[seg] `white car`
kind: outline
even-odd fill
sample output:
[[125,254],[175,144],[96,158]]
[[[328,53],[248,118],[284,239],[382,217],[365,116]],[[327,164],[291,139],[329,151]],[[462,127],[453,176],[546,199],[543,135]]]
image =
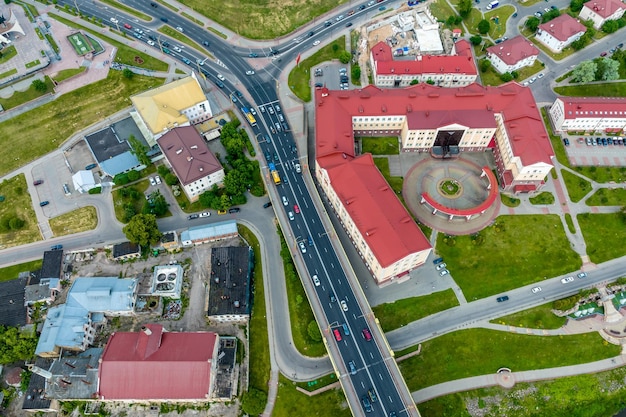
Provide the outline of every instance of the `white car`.
[[176,46],[173,47],[173,48],[175,51],[180,53],[181,51],[182,53],[182,49],[180,47]]
[[561,283],[565,284],[570,282],[574,281],[574,277],[572,276],[571,276],[561,279]]
[[210,216],[210,212],[203,212],[199,214],[199,217],[208,217]]
[[151,40],[149,40],[147,41],[148,45],[153,46],[155,46],[155,42]]
[[300,249],[303,254],[306,253],[306,247],[304,243],[302,242],[300,242],[299,245]]
[[317,275],[313,275],[312,277],[313,283],[314,281],[315,286],[320,286],[320,281]]
[[348,311],[348,307],[346,302],[345,300],[341,300],[340,302],[341,308],[342,306],[343,311]]
[[533,287],[531,290],[532,293],[537,293],[542,291],[541,287],[537,286],[538,287]]
[[218,73],[217,76],[217,78],[221,80],[221,81],[225,81],[225,77],[222,74]]
[[288,203],[288,199],[284,196],[282,196],[282,201],[284,206],[286,206],[290,203]]
[[319,40],[317,40],[313,42],[313,46],[316,46],[320,44],[322,42]]
[[156,185],[156,182],[154,178],[152,177],[150,177],[149,180],[151,185],[154,186]]
[[182,27],[178,26],[177,25],[176,30],[177,30],[182,33],[183,31],[184,33],[184,29]]
[[539,73],[537,77],[540,78],[541,78],[545,75],[543,73]]
[[119,21],[118,20],[114,18],[110,18],[110,20],[112,23],[117,24]]
[[439,271],[443,269],[447,266],[446,263],[442,263],[436,266],[436,270]]
[[289,211],[288,214],[289,220],[292,221],[295,219],[293,212]]
[[442,269],[439,273],[440,276],[444,276],[449,274],[449,270],[445,269],[443,271]]
[[296,163],[295,166],[295,170],[297,173],[301,173],[301,167],[299,163]]
[[246,70],[246,75],[254,75],[255,73],[256,72],[252,70],[248,70],[247,72]]
[[579,276],[577,277],[581,279],[587,277],[587,273],[583,272],[580,273],[576,276]]
[[155,179],[156,184],[161,184],[161,180],[159,176],[157,175],[154,177]]
[[204,66],[204,60],[198,59],[197,58],[197,62],[200,66]]

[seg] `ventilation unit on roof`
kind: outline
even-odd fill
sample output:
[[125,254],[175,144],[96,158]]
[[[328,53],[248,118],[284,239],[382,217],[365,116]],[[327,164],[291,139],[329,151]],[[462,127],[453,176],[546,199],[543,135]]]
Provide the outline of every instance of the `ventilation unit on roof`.
[[169,144],[171,145],[168,145],[166,149],[169,150],[171,150],[173,148],[173,144]]
[[389,190],[389,187],[386,185],[384,185],[380,187],[379,190],[379,191],[383,192]]
[[360,113],[364,113],[364,109],[363,106],[359,105],[358,108],[358,112]]
[[197,145],[193,145],[189,148],[192,149],[198,149],[198,146]]
[[194,159],[193,158],[192,156],[188,156],[187,159],[188,162],[190,162]]
[[388,112],[387,111],[387,109],[386,105],[382,105],[381,107],[381,111],[384,113]]
[[408,104],[406,108],[407,112],[407,113],[411,113],[412,111],[412,105],[409,104],[409,106]]
[[199,171],[202,172],[203,171],[203,167],[199,167]]
[[178,155],[182,153],[183,151],[182,147],[181,149],[177,150],[176,153]]
[[353,197],[348,199],[347,199],[345,203],[346,205],[350,205],[351,203],[355,201],[355,198]]

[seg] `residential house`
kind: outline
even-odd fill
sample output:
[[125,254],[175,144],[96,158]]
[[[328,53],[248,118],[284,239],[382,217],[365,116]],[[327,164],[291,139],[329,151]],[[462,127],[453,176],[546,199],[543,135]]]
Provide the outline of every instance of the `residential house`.
[[543,24],[539,25],[535,39],[539,41],[555,52],[560,52],[566,47],[570,45],[581,37],[586,31],[586,27],[578,20],[566,14],[562,14],[556,18]]
[[500,73],[509,73],[534,64],[540,51],[522,35],[517,36],[487,48],[487,58],[495,69]]
[[579,14],[579,19],[582,21],[592,20],[594,29],[600,29],[604,23],[610,20],[617,20],[621,18],[626,10],[626,6],[621,0],[590,0],[583,4],[583,7]]

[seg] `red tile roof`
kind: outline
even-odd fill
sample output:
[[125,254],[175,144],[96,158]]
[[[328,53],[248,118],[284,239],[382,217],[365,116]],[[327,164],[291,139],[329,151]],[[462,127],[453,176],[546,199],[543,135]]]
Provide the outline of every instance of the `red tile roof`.
[[546,23],[539,25],[540,30],[547,32],[560,41],[565,41],[577,33],[586,31],[586,27],[576,19],[566,14],[562,14],[556,18]]
[[186,185],[223,169],[216,157],[211,153],[206,143],[194,127],[189,126],[175,128],[159,138],[157,142],[182,184]]
[[111,335],[102,356],[99,374],[99,397],[105,399],[128,399],[132,400],[153,399],[206,399],[209,394],[212,362],[217,359],[213,357],[218,336],[213,332],[176,333],[164,332],[162,325],[151,324],[144,326],[149,331],[131,332],[118,332]]
[[595,13],[603,18],[606,18],[612,15],[619,9],[626,9],[626,5],[621,1],[617,0],[592,0],[584,3],[583,7],[589,9]]
[[558,97],[564,104],[564,119],[591,118],[617,118],[622,119],[626,118],[626,98],[590,97]]
[[369,247],[383,267],[388,266],[410,254],[429,249],[431,245],[379,171],[373,161],[371,154],[365,154],[355,158],[351,158],[344,163],[331,167],[328,172],[331,183],[341,202],[352,219]]
[[487,49],[488,53],[498,56],[506,65],[513,65],[531,56],[539,56],[539,50],[523,36],[519,35],[496,45],[491,46]]
[[394,61],[391,47],[384,42],[379,42],[372,48],[372,52],[376,67],[376,73],[384,75],[399,74],[464,74],[475,75],[477,72],[469,44],[466,40],[459,40],[455,45],[458,55],[423,55],[419,56],[414,60],[400,60]]

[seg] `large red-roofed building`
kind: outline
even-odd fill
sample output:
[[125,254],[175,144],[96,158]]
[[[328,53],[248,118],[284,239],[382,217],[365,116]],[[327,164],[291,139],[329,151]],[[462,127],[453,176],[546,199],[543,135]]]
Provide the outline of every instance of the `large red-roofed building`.
[[98,383],[98,397],[102,400],[131,401],[189,401],[208,400],[213,390],[216,373],[217,357],[219,345],[219,335],[212,332],[166,332],[160,324],[148,324],[138,332],[116,332],[111,335],[102,355]]
[[554,127],[557,132],[561,132],[574,131],[578,132],[583,131],[589,133],[599,132],[616,133],[623,133],[626,129],[626,98],[592,97],[559,97],[551,107],[549,113]]
[[375,165],[370,155],[355,155],[354,136],[399,136],[401,150],[405,152],[431,152],[442,155],[449,151],[484,151],[493,148],[497,172],[502,188],[512,192],[532,192],[542,187],[546,176],[552,168],[551,159],[553,151],[546,131],[530,89],[512,82],[498,87],[484,87],[477,84],[456,88],[443,88],[422,84],[402,89],[380,89],[371,85],[360,90],[333,91],[323,88],[316,91],[316,177],[363,259],[379,284],[405,276],[408,272],[424,263],[431,250],[431,246]]
[[371,65],[374,84],[379,87],[407,87],[415,80],[422,82],[432,81],[435,85],[443,87],[455,87],[469,85],[477,80],[477,71],[473,58],[470,44],[464,40],[460,40],[455,43],[452,55],[419,55],[413,60],[395,60],[390,46],[382,41],[373,46],[370,52]]

